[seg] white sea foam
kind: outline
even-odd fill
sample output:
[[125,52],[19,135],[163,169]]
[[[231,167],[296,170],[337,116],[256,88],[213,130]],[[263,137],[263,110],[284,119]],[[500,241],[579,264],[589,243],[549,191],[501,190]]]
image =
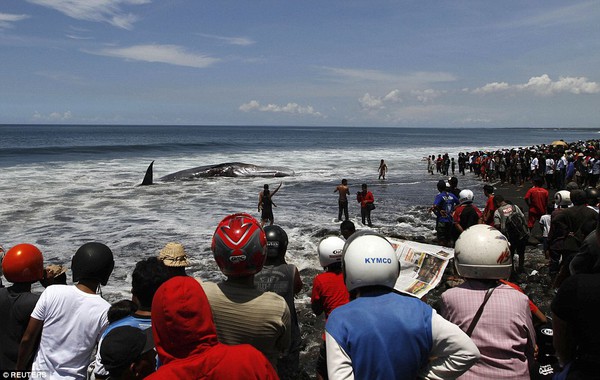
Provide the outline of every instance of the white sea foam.
[[[431,229],[403,223],[396,223],[395,219],[409,203],[392,197],[396,194],[402,195],[401,187],[421,187],[423,182],[414,176],[425,177],[423,165],[390,151],[378,153],[391,161],[402,161],[401,167],[391,165],[387,183],[374,181],[378,170],[370,152],[354,152],[351,156],[341,150],[323,153],[315,152],[271,152],[268,157],[248,157],[244,154],[201,154],[158,158],[155,163],[155,177],[195,166],[223,162],[239,161],[288,167],[295,171],[296,176],[283,178],[212,178],[190,181],[159,183],[154,186],[138,187],[149,160],[118,159],[99,161],[69,161],[7,167],[0,172],[0,189],[5,201],[0,204],[0,214],[4,222],[3,244],[9,247],[20,242],[30,242],[41,246],[47,261],[67,263],[77,247],[87,241],[96,240],[107,243],[115,252],[117,263],[114,276],[104,292],[114,298],[123,297],[127,293],[130,271],[139,259],[155,255],[165,243],[172,240],[182,242],[191,253],[193,266],[190,271],[206,279],[220,277],[209,249],[212,232],[221,218],[231,212],[247,212],[257,216],[257,194],[264,183],[276,184],[281,181],[285,184],[274,198],[276,222],[286,229],[290,237],[289,260],[301,269],[318,267],[315,248],[322,234],[336,234],[340,225],[331,221],[337,214],[337,197],[333,190],[343,176],[351,181],[350,211],[352,220],[361,228],[359,209],[353,197],[362,182],[369,182],[378,202],[378,209],[373,212],[373,220],[380,230],[408,235],[429,233]],[[416,189],[426,193],[434,194],[433,189]],[[423,223],[430,223],[428,215],[422,215]]]

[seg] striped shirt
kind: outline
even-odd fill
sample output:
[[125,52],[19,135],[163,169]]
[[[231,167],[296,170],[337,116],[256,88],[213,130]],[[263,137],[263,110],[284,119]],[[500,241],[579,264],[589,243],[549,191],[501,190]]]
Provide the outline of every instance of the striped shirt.
[[263,353],[276,369],[278,356],[289,348],[291,339],[291,331],[290,312],[286,302],[282,297],[272,292],[263,292],[254,287],[249,287],[228,282],[214,283],[204,282],[202,286],[210,303],[219,341],[229,345],[248,343]]

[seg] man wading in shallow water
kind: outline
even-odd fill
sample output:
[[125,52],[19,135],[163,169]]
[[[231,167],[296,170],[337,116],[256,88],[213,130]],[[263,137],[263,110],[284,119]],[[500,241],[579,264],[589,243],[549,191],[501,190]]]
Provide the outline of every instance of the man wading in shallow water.
[[346,179],[342,179],[341,184],[337,186],[333,193],[339,192],[338,206],[339,204],[338,221],[341,221],[342,215],[342,211],[344,214],[344,220],[349,220],[348,206],[348,202],[347,195],[350,194]]
[[363,226],[367,221],[368,226],[372,227],[370,212],[375,208],[374,203],[374,198],[373,193],[367,190],[367,184],[362,184],[362,191],[357,193],[357,200],[361,205],[361,215]]
[[381,179],[385,180],[385,176],[388,170],[387,165],[383,159],[380,162],[380,164],[378,169],[379,175],[378,179]]
[[274,219],[272,207],[278,207],[272,202],[272,198],[282,186],[281,182],[278,187],[271,194],[270,192],[268,183],[264,185],[264,190],[259,193],[258,207],[258,211],[261,212],[261,221],[260,223],[262,228],[269,220],[270,224],[268,225],[273,225]]

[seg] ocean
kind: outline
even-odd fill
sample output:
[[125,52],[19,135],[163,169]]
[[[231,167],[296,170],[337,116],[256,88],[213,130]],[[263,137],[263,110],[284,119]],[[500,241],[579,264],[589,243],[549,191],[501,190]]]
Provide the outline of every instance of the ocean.
[[[434,236],[434,218],[427,210],[437,192],[436,185],[441,176],[427,174],[425,156],[447,153],[456,158],[457,152],[536,145],[564,138],[567,142],[599,138],[598,131],[587,129],[445,129],[355,127],[129,126],[0,125],[0,244],[7,248],[23,242],[35,244],[43,251],[46,263],[67,264],[78,247],[87,241],[100,241],[112,248],[116,261],[115,270],[102,294],[111,301],[130,297],[131,272],[137,260],[156,255],[168,241],[177,241],[185,246],[193,264],[188,273],[208,281],[218,281],[223,278],[210,253],[211,235],[220,220],[229,213],[246,212],[258,218],[257,206],[258,194],[266,182],[273,188],[282,181],[283,185],[273,199],[277,206],[274,210],[275,220],[289,234],[288,260],[300,269],[319,268],[316,248],[322,236],[338,233],[337,196],[333,191],[343,177],[348,180],[350,188],[350,217],[359,229],[363,228],[354,195],[365,182],[375,196],[377,209],[372,212],[373,227],[385,235],[428,239]],[[293,176],[278,178],[203,178],[190,181],[158,182],[152,186],[139,187],[147,167],[153,160],[155,178],[192,167],[230,162],[283,167],[295,171]],[[459,187],[475,190],[475,204],[484,204],[481,184],[473,175],[459,177]],[[386,180],[377,180],[380,159],[385,159],[389,169]]]

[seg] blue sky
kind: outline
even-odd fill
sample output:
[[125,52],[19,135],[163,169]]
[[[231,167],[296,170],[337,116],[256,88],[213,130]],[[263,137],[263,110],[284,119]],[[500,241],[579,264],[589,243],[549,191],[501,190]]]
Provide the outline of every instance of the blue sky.
[[300,125],[454,127],[600,127],[600,1],[376,1],[318,1],[88,0],[5,0],[0,3],[0,123],[264,125]]

